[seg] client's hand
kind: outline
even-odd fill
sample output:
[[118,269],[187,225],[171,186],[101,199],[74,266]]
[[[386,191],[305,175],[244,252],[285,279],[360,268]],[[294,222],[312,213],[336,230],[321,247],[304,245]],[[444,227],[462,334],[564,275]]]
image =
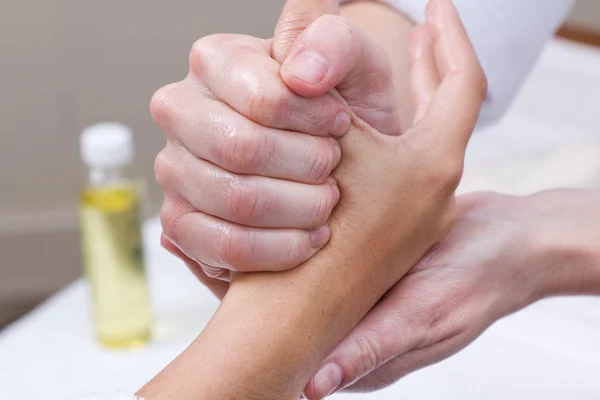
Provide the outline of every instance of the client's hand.
[[[164,231],[163,246],[183,259],[199,278],[221,297],[228,285],[208,278],[229,279],[229,271],[274,271],[295,267],[314,255],[329,239],[330,232],[326,222],[340,196],[335,180],[328,177],[340,160],[341,152],[337,141],[328,136],[339,137],[348,131],[352,111],[383,134],[400,134],[399,122],[387,52],[340,16],[326,15],[313,22],[281,70],[282,51],[290,45],[295,21],[284,16],[274,39],[266,40],[240,35],[214,35],[203,38],[194,45],[190,57],[190,72],[187,78],[158,91],[151,102],[152,115],[167,134],[167,146],[156,159],[156,178],[166,194],[161,216]],[[349,105],[329,93],[336,85]]]
[[592,271],[600,259],[597,240],[600,235],[600,194],[596,191],[556,190],[525,197],[504,196],[492,193],[475,193],[458,198],[458,219],[449,236],[427,254],[378,304],[325,361],[326,368],[311,381],[306,391],[310,398],[319,398],[336,390],[369,391],[379,389],[418,369],[449,357],[469,344],[495,321],[543,297],[566,293],[591,294],[600,291],[599,273]]

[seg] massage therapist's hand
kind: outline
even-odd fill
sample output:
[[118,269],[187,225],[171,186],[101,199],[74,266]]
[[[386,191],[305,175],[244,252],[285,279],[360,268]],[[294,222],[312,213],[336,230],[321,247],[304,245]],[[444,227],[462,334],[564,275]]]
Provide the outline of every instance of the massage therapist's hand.
[[310,399],[316,399],[333,390],[368,391],[379,389],[418,369],[445,359],[465,347],[498,319],[522,308],[543,297],[562,294],[600,294],[600,248],[597,241],[600,235],[600,191],[558,190],[540,193],[529,197],[513,197],[490,193],[470,194],[457,199],[458,219],[449,236],[425,256],[381,301],[327,359],[323,373],[312,380],[306,391]]
[[[221,296],[227,285],[208,278],[228,279],[229,271],[282,270],[297,266],[315,254],[329,239],[330,232],[326,222],[340,195],[335,181],[329,175],[341,159],[340,147],[335,139],[346,133],[350,125],[350,113],[355,113],[372,126],[385,134],[399,134],[400,130],[389,62],[385,50],[342,17],[327,14],[310,25],[282,68],[275,53],[290,45],[293,21],[281,22],[274,39],[266,40],[240,35],[212,35],[195,42],[190,55],[190,72],[183,81],[164,87],[155,94],[151,103],[152,115],[167,135],[167,145],[156,158],[155,171],[157,180],[166,194],[161,215],[164,233],[162,242],[167,249],[183,258],[200,279]],[[336,86],[350,106],[329,92]]]

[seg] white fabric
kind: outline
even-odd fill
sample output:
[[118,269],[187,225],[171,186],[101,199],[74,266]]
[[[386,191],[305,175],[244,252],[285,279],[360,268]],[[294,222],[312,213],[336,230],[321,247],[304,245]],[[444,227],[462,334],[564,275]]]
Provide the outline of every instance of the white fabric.
[[[489,95],[482,109],[480,123],[485,124],[497,120],[505,111],[534,65],[545,44],[553,34],[567,14],[575,0],[453,0],[458,10],[488,79]],[[425,22],[425,10],[428,0],[383,0],[418,23]],[[341,0],[342,3],[355,0]]]

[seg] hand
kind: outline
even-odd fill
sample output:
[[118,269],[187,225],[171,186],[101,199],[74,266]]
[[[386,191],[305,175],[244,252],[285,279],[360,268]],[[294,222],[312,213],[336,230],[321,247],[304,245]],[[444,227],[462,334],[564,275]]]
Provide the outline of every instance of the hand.
[[[328,241],[330,232],[326,222],[339,197],[339,189],[330,174],[342,156],[337,141],[326,136],[339,137],[348,130],[352,111],[383,133],[399,135],[400,131],[388,57],[384,49],[357,29],[347,20],[335,15],[325,15],[313,22],[301,36],[283,67],[274,59],[291,45],[295,21],[284,14],[273,40],[265,40],[239,35],[214,35],[201,39],[194,45],[190,57],[190,73],[187,79],[159,90],[151,102],[152,115],[167,134],[167,146],[156,159],[156,177],[166,194],[161,216],[164,232],[162,245],[183,259],[202,281],[221,297],[227,286],[209,278],[229,279],[229,271],[282,270],[297,266],[317,252]],[[328,92],[337,86],[349,105]]]
[[448,237],[426,255],[378,304],[328,358],[322,375],[316,375],[306,389],[308,398],[320,398],[334,390],[371,391],[387,386],[415,370],[445,359],[468,345],[495,321],[543,297],[567,293],[591,293],[600,291],[600,266],[593,273],[588,266],[600,264],[600,253],[597,249],[597,239],[600,235],[600,192],[563,190],[545,192],[529,197],[513,197],[490,193],[469,194],[458,199],[458,220]]
[[[198,338],[162,372],[139,392],[140,397],[193,399],[201,397],[214,398],[297,399],[306,383],[335,345],[340,342],[377,302],[433,245],[447,234],[454,219],[454,191],[460,178],[465,147],[476,122],[485,93],[485,78],[456,11],[449,0],[432,0],[427,24],[414,29],[411,57],[413,94],[421,111],[410,129],[399,137],[385,135],[354,115],[349,133],[339,140],[344,156],[333,174],[343,194],[330,219],[332,238],[327,246],[296,269],[273,273],[233,273],[231,286],[216,314]],[[302,7],[310,0],[288,0],[287,8]],[[311,14],[296,12],[301,20],[312,22]],[[335,4],[332,0],[311,0],[318,4]],[[209,380],[193,377],[210,376]]]

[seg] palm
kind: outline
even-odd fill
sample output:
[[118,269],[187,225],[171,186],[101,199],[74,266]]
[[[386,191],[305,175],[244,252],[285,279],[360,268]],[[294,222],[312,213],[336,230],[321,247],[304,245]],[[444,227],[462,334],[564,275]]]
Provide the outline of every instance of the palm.
[[[520,214],[506,198],[491,194],[477,194],[458,199],[458,220],[448,237],[433,249],[399,282],[387,294],[332,354],[329,358],[343,364],[353,358],[351,352],[371,355],[361,358],[361,365],[342,365],[345,371],[350,370],[363,377],[345,388],[350,391],[370,391],[379,389],[416,370],[449,357],[469,344],[496,320],[530,302],[533,290],[525,286],[530,280],[518,276],[518,255],[515,251],[523,242],[523,226],[517,222],[522,220]],[[503,214],[499,209],[512,210]]]

